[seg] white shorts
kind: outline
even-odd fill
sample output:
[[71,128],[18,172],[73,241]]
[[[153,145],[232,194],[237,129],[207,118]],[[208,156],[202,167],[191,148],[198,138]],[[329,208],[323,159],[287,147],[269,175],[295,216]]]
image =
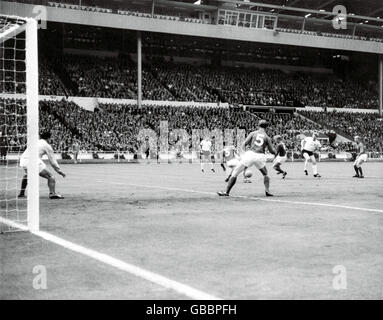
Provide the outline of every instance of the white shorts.
[[358,157],[356,159],[354,163],[354,165],[358,167],[361,166],[362,163],[367,161],[367,154],[363,154]]
[[227,160],[227,165],[229,168],[233,168],[239,165],[240,163],[240,161],[238,159],[234,158],[232,159],[228,161]]
[[284,157],[278,156],[274,159],[273,164],[273,166],[277,164],[281,164],[285,162],[286,162],[287,156],[282,156]]
[[[29,163],[28,159],[25,159],[21,158],[20,161],[20,167],[21,167],[26,170],[27,170],[28,166],[28,161]],[[39,174],[40,173],[44,170],[46,169],[46,165],[40,158],[38,161]]]
[[250,151],[246,151],[241,157],[240,163],[247,167],[250,167],[254,165],[257,169],[261,169],[265,167],[266,163],[266,155],[262,153],[257,153],[253,151],[249,150]]

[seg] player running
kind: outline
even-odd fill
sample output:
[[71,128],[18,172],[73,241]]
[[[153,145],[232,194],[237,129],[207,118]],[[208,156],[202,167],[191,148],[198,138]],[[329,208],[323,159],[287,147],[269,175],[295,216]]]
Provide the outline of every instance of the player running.
[[317,140],[318,134],[319,133],[314,132],[312,136],[313,137],[307,137],[302,140],[301,143],[302,154],[305,159],[304,166],[304,171],[305,175],[308,175],[307,166],[309,160],[311,160],[312,164],[313,174],[314,177],[319,178],[322,176],[318,174],[317,169],[317,165],[316,160],[314,154],[314,152],[320,149],[321,145],[318,139]]
[[235,168],[228,182],[226,191],[217,192],[219,196],[229,196],[231,190],[235,184],[237,179],[238,175],[246,169],[254,165],[258,168],[264,177],[264,181],[265,191],[266,196],[274,196],[269,192],[270,179],[267,172],[266,163],[266,158],[265,151],[267,147],[270,152],[275,155],[276,152],[273,146],[270,138],[267,134],[265,130],[268,126],[268,122],[262,119],[259,123],[259,129],[249,134],[242,146],[243,150],[247,146],[249,146],[249,150],[244,153],[241,158],[238,165]]
[[[65,178],[66,175],[61,170],[55,158],[53,150],[51,146],[48,142],[51,137],[51,132],[45,132],[40,135],[40,139],[38,141],[38,148],[39,158],[38,163],[39,171],[39,175],[47,180],[49,189],[49,199],[63,199],[64,197],[60,195],[55,193],[55,180],[53,176],[47,169],[45,164],[42,159],[43,155],[47,155],[48,158],[51,165],[56,172]],[[28,181],[27,177],[28,157],[28,148],[23,153],[20,159],[20,166],[24,169],[25,173],[22,180],[20,192],[18,196],[20,198],[24,198],[27,185]]]
[[361,137],[357,136],[355,137],[355,141],[357,144],[357,151],[358,153],[356,159],[354,163],[354,169],[356,173],[357,174],[352,177],[356,178],[364,178],[363,172],[361,167],[364,162],[366,162],[368,157]]
[[274,139],[277,144],[276,153],[276,155],[273,162],[273,167],[277,172],[277,174],[282,174],[282,179],[285,179],[287,172],[282,170],[281,168],[281,164],[285,162],[287,158],[287,154],[285,145],[283,141],[283,138],[279,135],[275,135]]
[[211,167],[211,171],[214,173],[215,172],[212,161],[211,160],[211,155],[212,143],[208,138],[204,138],[201,142],[200,145],[202,154],[201,155],[201,171],[204,172],[204,163],[209,163]]

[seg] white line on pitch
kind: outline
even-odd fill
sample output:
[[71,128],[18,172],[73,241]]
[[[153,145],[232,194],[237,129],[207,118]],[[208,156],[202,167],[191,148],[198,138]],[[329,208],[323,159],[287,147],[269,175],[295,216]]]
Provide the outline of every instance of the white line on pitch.
[[[240,198],[252,200],[256,200],[268,202],[274,202],[291,204],[306,205],[317,206],[338,208],[355,210],[373,212],[383,213],[383,210],[356,207],[341,205],[323,203],[309,202],[294,201],[286,200],[282,200],[266,198],[253,197],[237,195],[232,195],[229,197],[236,198]],[[179,191],[193,193],[203,194],[210,195],[217,195],[216,193],[212,192],[199,191],[195,190],[179,188],[158,186],[153,185],[149,186],[148,185],[132,184],[119,182],[101,181],[97,181],[100,183],[107,183],[121,185],[141,187],[145,188],[164,189],[162,190]]]
[[[110,256],[76,244],[43,231],[36,231],[31,233],[48,241],[70,250],[94,259],[128,273],[168,289],[173,290],[192,299],[199,300],[221,300],[221,299],[181,283],[167,278],[158,274],[128,263]],[[29,231],[26,226],[10,220],[0,217],[0,222],[13,228],[16,228],[25,231]]]

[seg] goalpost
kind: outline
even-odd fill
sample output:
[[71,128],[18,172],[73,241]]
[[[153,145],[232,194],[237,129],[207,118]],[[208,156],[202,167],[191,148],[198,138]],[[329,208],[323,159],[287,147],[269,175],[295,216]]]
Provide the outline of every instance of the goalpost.
[[[33,231],[39,231],[39,188],[38,151],[37,144],[39,136],[38,75],[38,41],[37,32],[38,28],[36,20],[28,18],[0,15],[0,147],[1,151],[0,166],[0,231],[28,230]],[[24,170],[18,166],[20,156],[27,149],[28,155],[28,176],[27,199],[18,198],[18,193],[20,189],[21,180],[24,174]]]

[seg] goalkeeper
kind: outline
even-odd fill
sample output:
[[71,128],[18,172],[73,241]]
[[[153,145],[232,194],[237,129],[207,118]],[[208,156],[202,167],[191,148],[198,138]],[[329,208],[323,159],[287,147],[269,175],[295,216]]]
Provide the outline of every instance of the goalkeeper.
[[[51,133],[47,131],[41,134],[38,143],[39,160],[38,161],[39,171],[39,175],[47,180],[49,189],[49,199],[62,199],[65,198],[55,192],[55,187],[56,183],[55,179],[52,174],[48,171],[46,166],[42,159],[43,155],[47,155],[50,163],[54,170],[59,174],[64,177],[66,176],[64,172],[62,172],[55,158],[52,147],[48,142],[51,137]],[[27,177],[28,157],[28,149],[26,149],[22,155],[20,159],[20,165],[25,171],[25,173],[22,180],[20,193],[18,197],[21,198],[25,198],[25,192],[27,185],[28,181]]]

